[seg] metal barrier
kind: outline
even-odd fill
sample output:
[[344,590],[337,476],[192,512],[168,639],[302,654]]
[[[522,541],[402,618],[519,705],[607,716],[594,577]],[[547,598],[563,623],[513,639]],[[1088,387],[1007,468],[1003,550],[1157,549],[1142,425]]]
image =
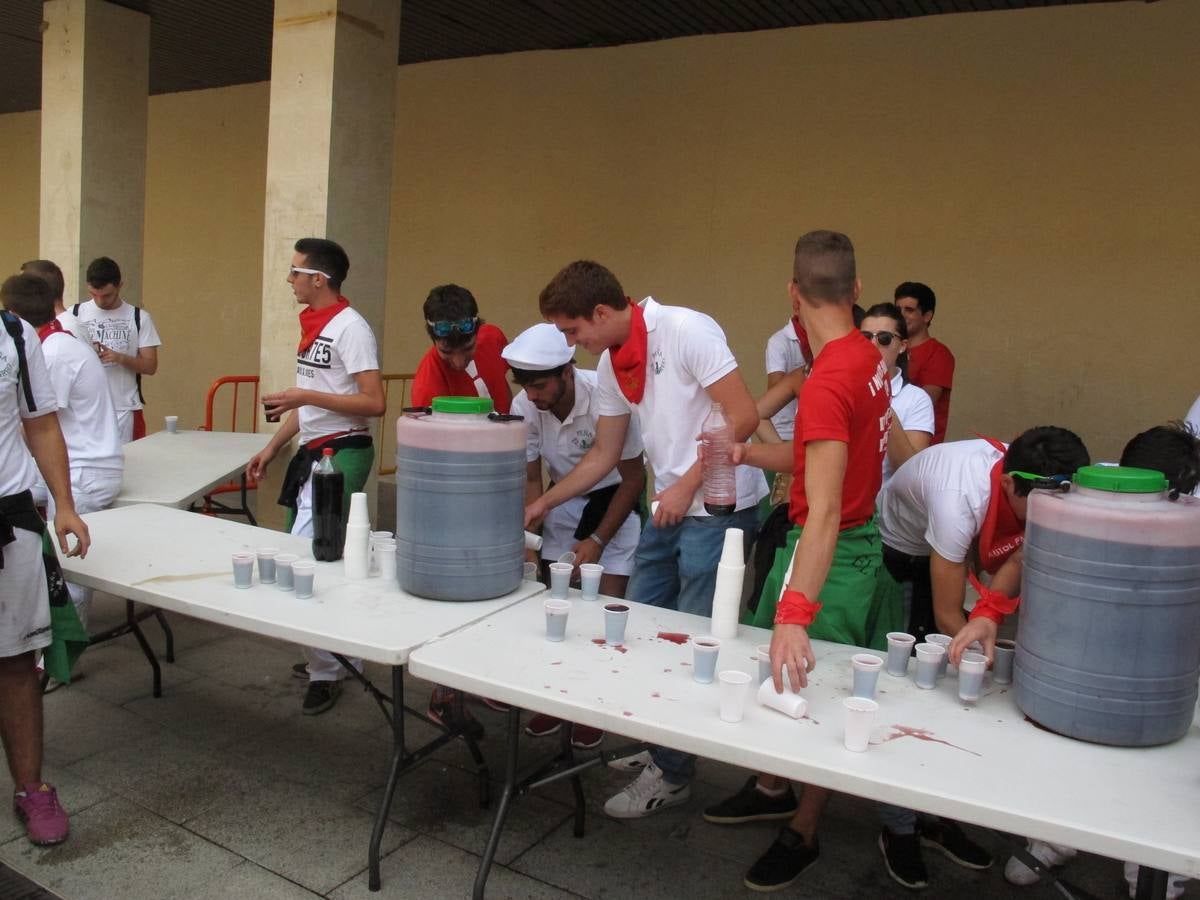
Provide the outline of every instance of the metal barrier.
[[[377,458],[377,475],[382,476],[393,474],[396,469],[394,461],[395,455],[395,422],[401,411],[407,404],[412,381],[415,377],[415,372],[401,374],[383,374],[382,378],[385,398],[385,412],[381,418]],[[392,386],[393,382],[399,382],[399,391],[395,391]]]

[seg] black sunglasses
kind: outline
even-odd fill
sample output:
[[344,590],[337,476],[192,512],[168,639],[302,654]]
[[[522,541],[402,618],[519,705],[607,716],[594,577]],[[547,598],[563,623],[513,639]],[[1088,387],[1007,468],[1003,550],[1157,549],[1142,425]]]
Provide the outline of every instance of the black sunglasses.
[[891,344],[893,340],[903,340],[898,333],[886,331],[871,332],[863,329],[861,333],[866,339],[876,341],[881,347],[887,347]]

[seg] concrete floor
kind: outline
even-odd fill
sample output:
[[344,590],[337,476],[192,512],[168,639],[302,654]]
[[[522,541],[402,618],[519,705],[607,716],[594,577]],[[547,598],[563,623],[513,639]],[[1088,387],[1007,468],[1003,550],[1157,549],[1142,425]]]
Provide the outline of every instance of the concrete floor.
[[[382,893],[367,890],[366,847],[388,763],[389,729],[372,700],[360,690],[348,688],[333,711],[313,718],[299,715],[304,683],[291,677],[290,666],[301,658],[294,647],[173,615],[178,663],[164,666],[164,697],[152,698],[149,668],[130,636],[90,650],[79,664],[79,681],[46,697],[46,779],[56,784],[72,819],[72,837],[57,849],[32,848],[8,807],[0,812],[0,860],[66,900],[230,900],[468,897],[491,817],[479,808],[469,757],[460,741],[447,746],[401,781],[385,838]],[[744,872],[773,839],[771,826],[723,828],[704,823],[699,810],[740,786],[748,773],[726,765],[702,762],[691,802],[648,819],[622,823],[605,818],[599,807],[628,777],[605,768],[587,773],[588,833],[582,841],[572,837],[568,791],[561,785],[519,801],[510,819],[489,884],[489,897],[550,898],[718,898],[753,895],[741,885]],[[832,803],[821,833],[822,857],[783,897],[878,898],[910,896],[888,879],[875,846],[876,826],[871,803],[841,796]],[[1060,896],[1045,886],[1021,889],[1008,886],[998,869],[971,873],[930,852],[928,897],[981,899]],[[1126,897],[1119,862],[1082,855],[1067,870],[1071,881],[1100,898]],[[502,772],[503,722],[501,715],[475,707],[489,734],[483,745],[494,778]],[[98,594],[93,629],[122,617],[122,603]],[[1000,836],[971,829],[1002,863],[1006,856]],[[430,686],[407,679],[409,705],[423,706]],[[554,742],[524,738],[528,760]],[[413,722],[411,741],[432,735],[432,727]],[[162,646],[156,624],[147,624],[152,643]],[[368,675],[386,685],[386,672],[369,668]]]

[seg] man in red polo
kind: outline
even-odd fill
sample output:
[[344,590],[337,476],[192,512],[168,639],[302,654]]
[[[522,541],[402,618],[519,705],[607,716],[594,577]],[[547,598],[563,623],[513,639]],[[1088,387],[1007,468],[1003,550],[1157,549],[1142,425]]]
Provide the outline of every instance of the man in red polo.
[[411,390],[411,403],[415,406],[429,406],[435,396],[476,396],[490,398],[498,413],[509,414],[512,396],[507,378],[508,366],[500,354],[508,342],[503,332],[496,326],[484,323],[479,316],[477,303],[470,291],[454,283],[433,288],[423,306],[426,329],[433,344],[419,364]]
[[947,427],[955,364],[954,356],[947,346],[930,335],[928,330],[934,317],[936,297],[932,289],[919,282],[904,282],[894,290],[895,303],[904,316],[908,332],[908,365],[907,380],[925,390],[934,402],[935,428],[932,444],[936,445],[944,441]]

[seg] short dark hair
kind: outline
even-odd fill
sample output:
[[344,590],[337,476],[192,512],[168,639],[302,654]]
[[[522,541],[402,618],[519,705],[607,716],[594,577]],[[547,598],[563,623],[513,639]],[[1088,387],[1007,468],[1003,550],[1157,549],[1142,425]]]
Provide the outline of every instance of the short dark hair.
[[51,290],[52,300],[59,301],[63,299],[65,287],[65,281],[60,267],[50,260],[36,259],[23,263],[21,267],[21,273],[38,276],[48,283]]
[[818,230],[806,233],[799,238],[795,246],[793,264],[793,279],[800,294],[810,301],[838,303],[852,301],[857,274],[853,244],[845,234],[828,230]]
[[[889,301],[875,304],[866,310],[863,319],[873,317],[885,317],[893,320],[897,327],[897,332],[903,339],[907,340],[908,336],[907,326],[903,315],[897,306]],[[861,327],[861,321],[857,324]]]
[[597,305],[604,305],[616,310],[624,310],[629,301],[619,281],[611,271],[600,263],[589,260],[577,260],[562,268],[539,294],[539,310],[545,318],[555,315],[591,320]]
[[931,313],[935,311],[936,303],[936,297],[934,291],[927,285],[917,282],[906,281],[897,286],[894,293],[894,299],[898,301],[903,298],[911,298],[917,301],[921,313]]
[[561,377],[568,366],[573,364],[569,363],[547,370],[530,370],[522,369],[510,366],[510,371],[514,381],[519,385],[524,386],[532,382],[543,378],[556,377]]
[[87,284],[94,288],[101,288],[109,284],[118,285],[122,284],[122,276],[120,268],[116,261],[103,255],[91,261],[87,268],[85,278]]
[[[430,338],[448,349],[456,349],[466,346],[476,339],[478,327],[483,322],[478,317],[478,305],[472,293],[467,288],[451,283],[434,287],[430,292],[423,305],[423,312],[426,323],[426,331]],[[438,337],[427,322],[458,321],[472,318],[477,319],[476,330],[469,334],[453,331],[445,337]]]
[[1163,473],[1173,491],[1183,494],[1192,494],[1200,480],[1200,439],[1188,424],[1178,421],[1174,421],[1164,425],[1156,426],[1138,434],[1127,443],[1120,459],[1120,465],[1156,470]]
[[316,269],[328,276],[329,285],[333,290],[338,291],[348,275],[350,267],[348,256],[343,248],[336,242],[323,238],[310,237],[299,239],[294,246],[294,251],[304,255],[308,267]]
[[[1046,477],[1073,475],[1079,468],[1090,464],[1090,456],[1082,440],[1074,433],[1066,429],[1053,426],[1037,426],[1022,433],[1010,445],[1005,455],[1002,470],[1006,472],[1018,471]],[[1019,478],[1015,480],[1015,493],[1019,496],[1027,496],[1036,485],[1032,482]]]
[[37,328],[47,324],[55,318],[54,304],[50,285],[41,276],[30,274],[18,274],[10,277],[0,285],[0,300],[4,307]]

